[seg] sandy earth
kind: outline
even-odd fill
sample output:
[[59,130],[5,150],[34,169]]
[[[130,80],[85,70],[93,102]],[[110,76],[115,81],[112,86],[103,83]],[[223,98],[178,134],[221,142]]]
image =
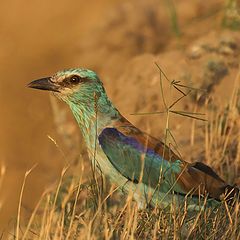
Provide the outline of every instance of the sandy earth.
[[[140,128],[151,133],[156,137],[163,138],[166,123],[166,115],[135,116],[130,113],[162,111],[163,107],[159,83],[159,72],[155,64],[156,61],[171,80],[179,80],[188,86],[207,89],[209,94],[196,101],[196,93],[192,93],[175,106],[175,110],[209,112],[214,115],[214,109],[222,110],[231,97],[239,67],[240,45],[240,33],[227,30],[220,28],[223,15],[222,9],[224,1],[220,0],[211,1],[206,5],[200,0],[190,1],[178,0],[176,6],[180,35],[173,29],[168,6],[165,1],[152,0],[118,1],[74,1],[68,4],[64,1],[20,2],[13,0],[3,2],[1,7],[2,13],[0,17],[0,34],[1,38],[0,65],[1,76],[0,85],[0,107],[1,111],[0,126],[0,163],[7,167],[0,190],[0,225],[3,230],[14,224],[20,189],[25,171],[37,164],[27,181],[23,199],[24,209],[31,209],[45,188],[57,180],[63,166],[74,161],[80,149],[84,149],[77,127],[67,108],[44,93],[30,90],[25,87],[29,81],[49,75],[60,69],[79,66],[92,68],[98,72],[110,97],[123,114]],[[212,161],[205,158],[203,133],[204,123],[200,121],[196,123],[194,145],[190,144],[193,120],[174,115],[170,119],[170,126],[178,144],[178,149],[188,161],[197,160]],[[164,92],[169,103],[180,97],[179,92],[169,88],[165,79]],[[56,140],[61,149],[60,151],[47,136],[49,135]],[[230,179],[234,182],[239,179],[236,170],[235,175]],[[63,157],[62,150],[68,158]],[[204,105],[207,100],[209,105]]]

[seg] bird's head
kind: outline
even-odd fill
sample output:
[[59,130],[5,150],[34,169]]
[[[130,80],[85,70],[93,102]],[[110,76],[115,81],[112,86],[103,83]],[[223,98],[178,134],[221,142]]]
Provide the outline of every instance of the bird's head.
[[101,91],[104,91],[102,84],[98,77],[96,73],[90,70],[86,69],[81,69],[77,68],[75,69],[71,69],[60,71],[50,77],[43,78],[33,81],[28,84],[28,87],[43,90],[51,91],[59,98],[67,102],[75,101],[79,97],[84,97],[87,99],[92,98],[96,94],[101,94]]

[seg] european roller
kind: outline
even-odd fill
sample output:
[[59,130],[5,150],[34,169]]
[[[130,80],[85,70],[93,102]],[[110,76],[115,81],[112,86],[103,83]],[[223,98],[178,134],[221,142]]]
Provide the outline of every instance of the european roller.
[[228,184],[219,176],[215,173],[213,169],[201,162],[189,163],[183,160],[177,155],[165,144],[154,137],[138,129],[125,118],[121,114],[115,107],[108,97],[101,81],[95,72],[87,69],[76,68],[57,72],[52,76],[33,81],[27,86],[37,89],[52,91],[55,96],[68,104],[79,126],[86,144],[89,157],[97,169],[113,183],[119,187],[124,193],[131,193],[134,198],[141,207],[147,205],[165,207],[173,203],[179,204],[187,201],[190,206],[197,206],[200,202],[201,196],[207,196],[208,201],[211,205],[221,201],[224,197],[229,204],[239,195],[239,189]]

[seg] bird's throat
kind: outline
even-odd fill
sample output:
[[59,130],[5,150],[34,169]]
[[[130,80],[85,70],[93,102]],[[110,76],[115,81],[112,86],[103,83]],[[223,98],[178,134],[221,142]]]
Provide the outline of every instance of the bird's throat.
[[117,119],[121,117],[121,115],[118,111],[113,105],[105,93],[101,93],[97,98],[95,94],[93,97],[79,96],[73,100],[67,102],[69,105],[78,124],[88,148],[91,150],[95,147],[96,143],[96,139],[103,129],[111,123],[113,119]]

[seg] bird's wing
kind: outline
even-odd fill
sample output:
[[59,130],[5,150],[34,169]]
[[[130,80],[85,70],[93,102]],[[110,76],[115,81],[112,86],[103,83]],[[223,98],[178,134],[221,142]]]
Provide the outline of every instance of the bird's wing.
[[208,193],[212,197],[218,199],[228,185],[209,167],[203,163],[197,162],[193,164],[190,164],[182,160],[172,151],[160,141],[142,132],[126,121],[124,124],[120,124],[103,129],[98,138],[99,143],[107,157],[114,167],[124,176],[128,179],[136,183],[140,181],[154,188],[160,183],[160,190],[164,192],[172,190],[179,193],[185,194],[191,191],[196,195]]

